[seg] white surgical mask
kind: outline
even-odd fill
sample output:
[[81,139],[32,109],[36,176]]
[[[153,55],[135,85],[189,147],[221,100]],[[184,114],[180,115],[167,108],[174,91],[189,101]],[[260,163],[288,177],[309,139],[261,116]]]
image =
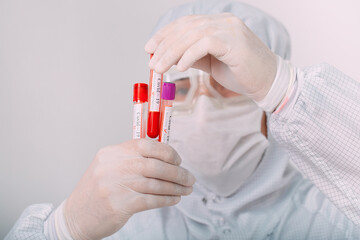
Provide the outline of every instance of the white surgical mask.
[[255,170],[261,160],[265,150],[268,145],[268,141],[261,132],[261,120],[263,112],[257,105],[245,96],[238,97],[240,100],[238,104],[221,108],[215,106],[210,97],[203,95],[198,97],[193,113],[186,115],[174,115],[172,122],[170,145],[176,149],[182,158],[182,165],[193,173],[199,183],[214,193],[220,196],[225,197],[229,196],[236,192]]

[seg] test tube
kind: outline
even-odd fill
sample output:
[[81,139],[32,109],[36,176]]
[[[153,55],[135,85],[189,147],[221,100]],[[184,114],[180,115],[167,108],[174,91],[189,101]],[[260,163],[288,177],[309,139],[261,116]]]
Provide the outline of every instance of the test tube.
[[168,144],[169,143],[171,122],[173,107],[173,102],[175,98],[175,93],[176,87],[174,83],[167,83],[167,82],[163,84],[162,92],[161,113],[160,131],[159,138],[159,142],[167,143]]
[[[160,103],[161,92],[161,88],[163,81],[163,74],[159,74],[154,71],[155,70],[150,70],[149,91],[149,107],[148,116],[147,131],[147,135],[151,138],[156,138],[159,134],[159,129],[160,111],[161,101]],[[153,55],[151,53],[150,58],[151,59]]]
[[145,138],[146,136],[146,119],[148,100],[148,84],[142,83],[136,83],[134,84],[133,95],[133,139]]

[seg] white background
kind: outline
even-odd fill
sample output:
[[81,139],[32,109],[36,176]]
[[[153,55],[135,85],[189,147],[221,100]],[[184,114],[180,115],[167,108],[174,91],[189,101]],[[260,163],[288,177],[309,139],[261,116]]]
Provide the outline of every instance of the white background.
[[[55,1],[41,0],[0,0],[0,239],[4,237],[26,206],[35,203],[51,202],[57,205],[69,195],[99,148],[111,144],[119,143],[131,138],[132,94],[132,83],[137,82],[147,82],[149,74],[147,66],[148,56],[143,52],[143,47],[159,16],[169,8],[185,1],[181,0],[136,0],[132,1],[108,0],[103,1],[87,0],[59,0]],[[300,1],[278,0],[247,0],[246,2],[259,7],[285,24],[292,38],[293,48],[292,62],[297,66],[302,67],[322,62],[328,62],[354,78],[360,80],[360,17],[359,13],[360,2],[356,0],[304,0]]]

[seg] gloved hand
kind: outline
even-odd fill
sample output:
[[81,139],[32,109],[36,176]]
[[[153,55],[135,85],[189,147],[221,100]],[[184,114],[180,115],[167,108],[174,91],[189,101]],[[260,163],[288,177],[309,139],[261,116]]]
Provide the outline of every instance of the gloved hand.
[[159,31],[149,40],[145,46],[145,51],[154,54],[149,64],[149,67],[159,73],[165,73],[171,66],[176,65],[179,71],[184,71],[191,67],[200,69],[210,74],[217,81],[226,88],[238,93],[244,94],[256,101],[262,100],[266,95],[270,89],[275,78],[277,70],[277,62],[276,57],[250,29],[238,18],[229,13],[224,13],[213,15],[192,15],[183,17],[169,24]]
[[174,205],[180,201],[181,195],[187,195],[191,193],[195,179],[192,174],[180,166],[181,159],[174,149],[168,145],[150,140],[142,139],[138,140],[132,140],[118,145],[110,146],[100,150],[71,195],[67,200],[64,210],[65,221],[69,231],[74,239],[100,239],[112,234],[120,229],[134,213],[150,209]]

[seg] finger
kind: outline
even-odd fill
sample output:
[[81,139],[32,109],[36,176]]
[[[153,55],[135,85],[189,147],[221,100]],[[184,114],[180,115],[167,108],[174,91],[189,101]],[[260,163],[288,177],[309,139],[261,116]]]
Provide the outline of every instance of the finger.
[[206,56],[200,59],[194,63],[191,67],[197,69],[201,70],[211,75],[211,67],[210,69],[211,65],[210,66],[211,62],[211,57],[210,55],[206,55]]
[[224,45],[221,40],[220,40],[215,37],[207,37],[201,39],[188,48],[184,54],[182,56],[177,65],[177,69],[180,71],[184,71],[193,66],[194,64],[195,63],[209,54],[213,56],[218,59],[228,53],[229,49],[225,46]]
[[[212,33],[206,27],[202,26],[197,28],[193,28],[189,31],[187,30],[174,38],[171,38],[172,42],[168,41],[164,41],[159,47],[156,53],[157,58],[154,61],[156,65],[155,67],[155,71],[160,73],[165,72],[169,69],[174,65],[176,65],[188,48],[205,36]],[[158,54],[158,50],[161,51]]]
[[[199,16],[197,17],[193,17],[180,22],[173,26],[171,30],[167,31],[167,35],[163,39],[156,49],[153,57],[149,63],[149,67],[158,71],[165,72],[167,70],[159,70],[159,65],[158,67],[160,61],[167,63],[166,61],[170,61],[174,64],[176,64],[181,55],[176,57],[176,56],[167,60],[162,59],[165,54],[170,55],[170,58],[173,54],[184,52],[186,48],[190,46],[200,38],[204,33],[203,29],[206,29],[207,25],[203,23],[205,18]],[[166,65],[170,65],[169,63]]]
[[181,159],[177,152],[169,145],[164,143],[162,143],[148,139],[140,139],[135,141],[137,141],[137,149],[138,153],[147,158],[154,158],[175,165],[180,165],[181,161]]
[[181,26],[183,24],[187,22],[192,21],[196,18],[200,18],[199,17],[198,15],[188,15],[190,16],[185,16],[178,19],[172,22],[161,29],[151,37],[147,43],[145,45],[145,51],[149,53],[154,53],[157,48],[161,42],[162,42],[165,37],[169,36],[169,32],[173,32],[175,28],[177,30],[177,26]]
[[170,29],[166,32],[166,36],[164,36],[162,40],[158,43],[156,48],[154,52],[154,54],[149,63],[149,68],[154,69],[161,58],[169,49],[169,47],[173,45],[175,41],[183,36],[185,32],[186,31],[184,26],[178,24],[176,25],[175,25]]
[[138,160],[137,168],[137,172],[141,175],[149,178],[153,178],[171,182],[185,186],[191,187],[195,182],[195,177],[186,169],[179,166],[175,166],[156,159],[150,158]]
[[145,45],[144,49],[145,49],[146,52],[150,54],[155,52],[155,51],[157,47],[168,34],[166,33],[169,31],[171,31],[174,26],[175,24],[176,26],[176,22],[171,22],[171,23],[167,25],[154,34],[148,41]]
[[133,190],[140,193],[147,194],[166,195],[179,196],[184,195],[188,195],[193,191],[192,187],[187,187],[177,184],[160,180],[156,179],[143,177],[142,179],[137,179],[128,184],[131,188]]
[[133,209],[131,209],[134,213],[151,209],[164,207],[171,206],[172,206],[180,202],[181,198],[180,196],[164,196],[160,195],[144,194],[134,195],[134,199],[130,199],[133,203],[132,205]]

